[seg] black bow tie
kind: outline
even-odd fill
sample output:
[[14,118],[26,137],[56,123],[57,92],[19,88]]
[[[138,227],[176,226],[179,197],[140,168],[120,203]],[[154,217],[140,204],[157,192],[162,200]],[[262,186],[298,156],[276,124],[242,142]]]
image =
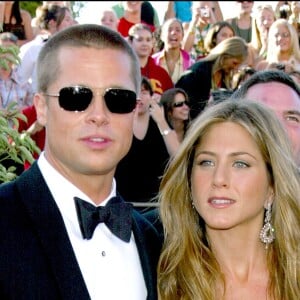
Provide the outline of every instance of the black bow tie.
[[124,201],[118,196],[110,199],[106,206],[101,206],[97,207],[77,197],[74,197],[78,219],[83,238],[86,239],[91,239],[93,235],[94,231],[96,227],[99,223],[104,222],[111,232],[121,239],[126,242],[130,242],[132,221],[131,216],[132,208],[132,204],[128,203]]

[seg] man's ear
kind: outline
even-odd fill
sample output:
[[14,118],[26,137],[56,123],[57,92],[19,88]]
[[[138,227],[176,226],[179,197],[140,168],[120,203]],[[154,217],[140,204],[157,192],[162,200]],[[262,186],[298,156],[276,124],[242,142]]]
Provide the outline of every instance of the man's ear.
[[45,98],[42,94],[38,93],[37,92],[34,96],[33,102],[36,110],[38,123],[41,125],[45,126],[47,122],[47,112],[48,108],[47,103]]

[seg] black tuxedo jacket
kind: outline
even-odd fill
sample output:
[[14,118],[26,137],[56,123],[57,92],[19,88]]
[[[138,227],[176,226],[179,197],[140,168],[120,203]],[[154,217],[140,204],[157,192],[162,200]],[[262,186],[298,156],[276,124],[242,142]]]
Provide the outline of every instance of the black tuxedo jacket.
[[[54,299],[85,300],[90,298],[70,241],[60,212],[48,188],[36,163],[30,169],[26,171],[14,181],[0,186],[0,299],[34,300],[39,299],[43,300]],[[162,242],[156,229],[142,216],[138,212],[133,211],[133,231],[138,249],[148,294],[147,300],[157,300],[156,283],[156,268]],[[102,299],[100,294],[98,299]],[[116,281],[116,289],[118,284]]]

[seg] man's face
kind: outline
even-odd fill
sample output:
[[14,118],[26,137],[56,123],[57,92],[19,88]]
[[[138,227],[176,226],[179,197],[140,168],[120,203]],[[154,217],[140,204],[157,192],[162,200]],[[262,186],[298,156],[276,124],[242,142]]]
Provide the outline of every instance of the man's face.
[[256,84],[248,89],[246,96],[248,99],[259,101],[265,104],[273,110],[282,122],[285,127],[288,134],[291,140],[296,161],[300,167],[300,99],[296,92],[291,88],[283,83],[275,82],[269,82],[267,83],[262,83]]
[[109,174],[111,178],[117,164],[127,153],[131,144],[133,133],[133,121],[134,111],[125,114],[113,113],[109,110],[102,96],[107,88],[120,88],[135,91],[135,88],[131,73],[131,64],[128,55],[118,50],[111,49],[77,48],[71,47],[60,51],[58,58],[60,62],[60,70],[54,83],[49,86],[47,93],[56,94],[64,87],[79,85],[89,87],[93,92],[93,99],[87,108],[81,112],[68,111],[61,108],[57,97],[49,97],[39,94],[34,98],[39,122],[46,127],[46,137],[45,154],[47,159],[67,178],[72,182],[80,186],[82,176],[97,177]]

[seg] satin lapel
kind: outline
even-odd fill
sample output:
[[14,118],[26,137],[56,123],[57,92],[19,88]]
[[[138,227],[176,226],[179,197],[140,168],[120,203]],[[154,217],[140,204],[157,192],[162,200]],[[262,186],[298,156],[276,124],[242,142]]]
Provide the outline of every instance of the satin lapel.
[[34,163],[28,171],[23,173],[17,180],[17,186],[19,190],[21,199],[27,209],[27,212],[35,226],[35,229],[41,242],[44,251],[49,261],[54,275],[57,281],[63,299],[90,299],[89,295],[71,244],[66,231],[62,217],[56,204],[48,188],[36,163]]

